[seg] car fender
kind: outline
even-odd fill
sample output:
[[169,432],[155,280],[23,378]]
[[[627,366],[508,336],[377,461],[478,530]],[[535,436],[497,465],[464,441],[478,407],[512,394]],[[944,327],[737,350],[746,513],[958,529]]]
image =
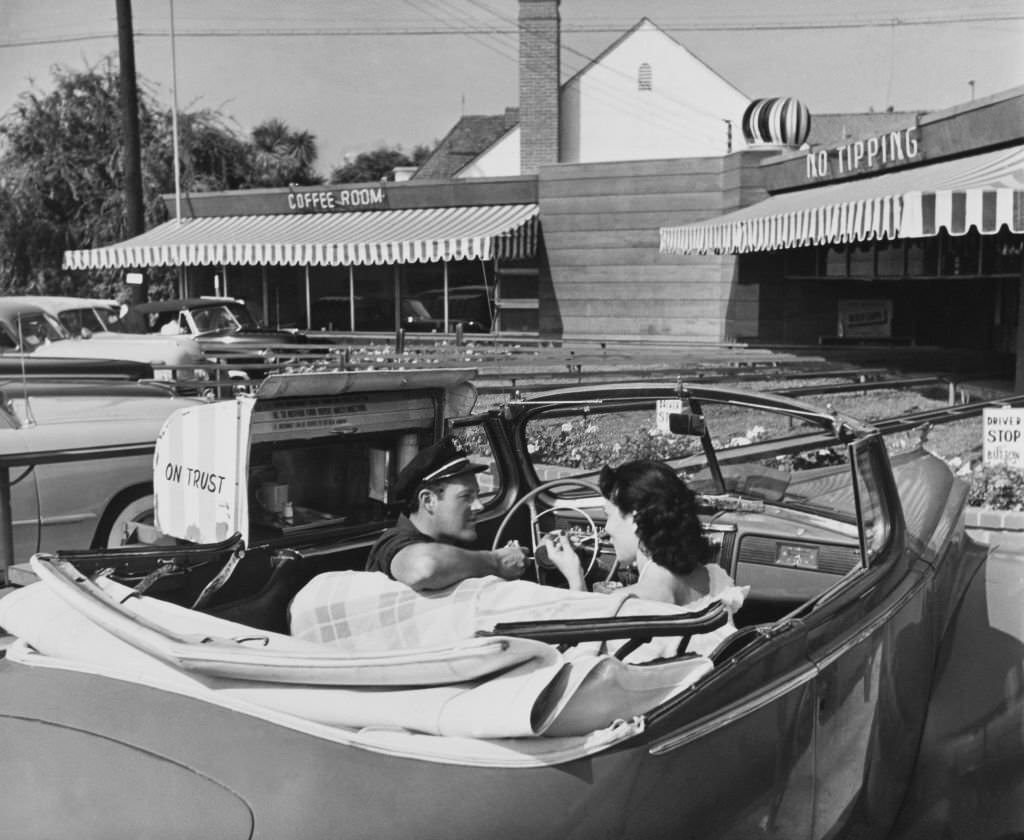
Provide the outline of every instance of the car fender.
[[984,560],[974,574],[954,614],[939,653],[928,715],[915,768],[893,840],[949,838],[1000,838],[1024,836],[1024,610],[1024,556],[1018,551],[990,547]]
[[[0,741],[4,746],[5,766],[20,768],[4,782],[3,824],[14,833],[10,836],[99,838],[182,837],[251,838],[254,825],[252,810],[238,795],[220,783],[183,764],[113,738],[40,719],[0,716]],[[120,791],[123,797],[113,805],[114,791]],[[103,767],[102,774],[82,769]],[[103,803],[108,807],[94,807],[94,803]]]

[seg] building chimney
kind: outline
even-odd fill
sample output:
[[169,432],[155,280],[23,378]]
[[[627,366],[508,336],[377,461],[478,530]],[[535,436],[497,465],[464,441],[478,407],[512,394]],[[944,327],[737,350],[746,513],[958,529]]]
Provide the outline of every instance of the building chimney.
[[559,0],[519,0],[519,71],[520,165],[521,174],[535,174],[541,165],[559,162],[560,38]]

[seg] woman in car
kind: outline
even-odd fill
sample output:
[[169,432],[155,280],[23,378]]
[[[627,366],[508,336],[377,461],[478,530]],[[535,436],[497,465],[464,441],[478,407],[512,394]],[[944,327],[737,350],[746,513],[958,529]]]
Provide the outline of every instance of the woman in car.
[[[623,590],[643,599],[667,602],[682,606],[695,604],[703,599],[714,599],[735,586],[732,577],[713,561],[712,550],[702,531],[695,494],[667,464],[651,460],[635,460],[616,467],[605,466],[600,473],[598,484],[604,497],[605,529],[614,546],[618,566],[635,566],[638,576],[637,581]],[[551,560],[567,579],[570,589],[586,590],[586,583],[578,557],[563,534],[546,535],[542,541]]]

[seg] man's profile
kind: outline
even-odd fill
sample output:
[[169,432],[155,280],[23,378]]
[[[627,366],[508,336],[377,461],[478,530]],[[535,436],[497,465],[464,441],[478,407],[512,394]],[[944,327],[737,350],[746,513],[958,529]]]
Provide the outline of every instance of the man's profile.
[[496,550],[480,550],[472,547],[477,537],[476,515],[482,509],[476,475],[487,467],[473,463],[459,441],[449,436],[420,451],[401,471],[394,486],[394,497],[406,507],[395,526],[382,534],[369,552],[366,571],[379,571],[417,590],[443,589],[467,578],[494,575],[507,579],[518,579],[523,573],[525,553],[516,543]]

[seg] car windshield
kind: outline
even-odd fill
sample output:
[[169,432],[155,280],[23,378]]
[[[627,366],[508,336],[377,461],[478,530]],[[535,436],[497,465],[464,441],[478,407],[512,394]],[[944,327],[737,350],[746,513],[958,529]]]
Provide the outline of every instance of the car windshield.
[[87,307],[67,309],[60,312],[58,317],[65,329],[73,336],[80,335],[84,327],[92,332],[105,332],[106,328],[102,320],[94,309]]
[[23,313],[15,318],[13,328],[15,334],[19,336],[19,342],[25,352],[31,352],[46,343],[67,339],[69,335],[56,319],[43,312]]
[[433,317],[425,305],[420,300],[414,299],[404,299],[401,304],[403,313],[409,320],[420,319],[430,319]]
[[638,457],[669,461],[698,493],[723,499],[729,505],[768,504],[806,511],[851,523],[855,520],[854,496],[847,447],[825,427],[798,416],[732,402],[704,400],[698,407],[711,444],[717,454],[716,463],[708,463],[700,434],[676,434],[669,429],[671,413],[689,414],[692,408],[683,401],[640,396],[628,399],[550,406],[530,415],[523,429],[526,435],[523,443],[538,477],[576,475],[592,477],[605,464],[615,465]]
[[258,325],[243,303],[226,303],[208,306],[196,307],[190,311],[198,333],[204,333],[258,329]]

